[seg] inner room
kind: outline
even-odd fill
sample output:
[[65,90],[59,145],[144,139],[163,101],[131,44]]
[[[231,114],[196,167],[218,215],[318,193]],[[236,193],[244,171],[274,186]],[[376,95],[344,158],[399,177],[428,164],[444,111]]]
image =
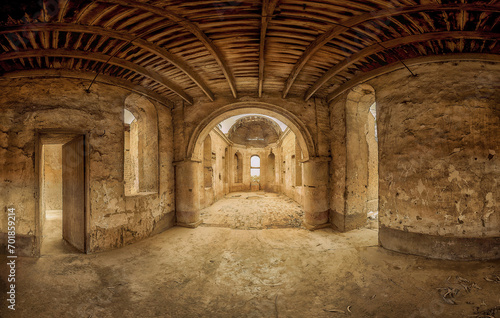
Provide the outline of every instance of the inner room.
[[298,139],[293,131],[284,123],[270,116],[255,114],[243,114],[230,117],[217,124],[204,139],[201,148],[203,160],[200,173],[203,179],[203,190],[200,202],[202,226],[219,226],[242,229],[259,229],[268,228],[301,227],[303,215],[302,204],[303,199],[302,166],[303,155]]
[[43,146],[42,155],[43,159],[42,166],[42,188],[41,203],[43,212],[42,217],[43,222],[42,230],[43,236],[41,251],[41,255],[64,251],[64,243],[62,233],[63,188],[62,181],[62,144],[48,144]]
[[38,161],[38,187],[40,192],[38,205],[41,236],[40,243],[40,256],[80,253],[85,251],[85,230],[86,200],[85,137],[71,132],[50,132],[39,134],[37,139],[39,146],[35,154]]

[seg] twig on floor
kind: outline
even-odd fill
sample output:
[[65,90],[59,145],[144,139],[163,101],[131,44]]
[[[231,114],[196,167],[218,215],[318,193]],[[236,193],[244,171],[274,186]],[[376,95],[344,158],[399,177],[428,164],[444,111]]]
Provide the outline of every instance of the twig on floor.
[[278,318],[279,316],[278,307],[277,303],[278,295],[276,295],[275,300],[275,317]]
[[346,312],[342,310],[336,309],[324,309],[324,311],[329,312],[338,313],[345,314]]

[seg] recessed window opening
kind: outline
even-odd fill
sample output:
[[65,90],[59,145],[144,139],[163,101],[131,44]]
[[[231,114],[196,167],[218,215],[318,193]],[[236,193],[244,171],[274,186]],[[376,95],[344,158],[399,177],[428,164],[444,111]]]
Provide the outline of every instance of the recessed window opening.
[[125,193],[127,196],[136,195],[153,194],[158,192],[158,134],[156,112],[153,105],[135,101],[126,105],[130,109],[124,109],[124,169]]
[[251,157],[251,178],[252,182],[260,182],[260,161],[260,157],[256,155],[255,155]]

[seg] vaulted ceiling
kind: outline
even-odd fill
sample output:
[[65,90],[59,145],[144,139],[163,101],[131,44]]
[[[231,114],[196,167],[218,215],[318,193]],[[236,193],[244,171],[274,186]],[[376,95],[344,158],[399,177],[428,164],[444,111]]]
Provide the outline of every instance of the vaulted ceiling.
[[215,99],[219,96],[259,96],[278,93],[281,97],[300,96],[307,100],[313,96],[326,97],[349,81],[389,65],[407,66],[411,72],[412,61],[482,58],[490,60],[500,57],[500,0],[471,1],[465,0],[278,0],[204,1],[182,0],[159,1],[149,0],[70,0],[12,1],[0,4],[0,76],[10,78],[47,76],[74,77],[92,80],[98,74],[97,80],[147,93],[158,98],[191,103],[197,98]]

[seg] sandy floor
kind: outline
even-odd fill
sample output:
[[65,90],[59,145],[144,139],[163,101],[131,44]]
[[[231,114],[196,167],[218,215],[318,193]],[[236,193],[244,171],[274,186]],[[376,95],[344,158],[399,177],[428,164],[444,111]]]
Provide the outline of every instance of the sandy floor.
[[[92,255],[74,254],[52,254],[37,258],[18,258],[17,311],[7,313],[5,297],[1,297],[0,317],[195,317],[470,317],[488,317],[473,314],[500,306],[500,283],[495,283],[493,277],[500,272],[500,262],[457,262],[432,260],[389,252],[377,246],[377,231],[368,228],[340,234],[329,229],[312,232],[302,229],[243,230],[211,227],[200,227],[196,229],[174,228],[151,238],[118,250]],[[0,288],[6,290],[6,266],[1,265]],[[453,292],[442,298],[448,290],[438,288],[449,288]],[[0,264],[6,263],[4,256]]]
[[43,239],[41,247],[41,255],[55,255],[67,253],[78,253],[78,250],[73,247],[62,239],[62,210],[46,210],[46,218],[44,226],[42,230],[43,235]]
[[209,226],[226,227],[236,229],[259,229],[282,228],[301,228],[304,212],[301,206],[291,199],[283,195],[260,191],[258,192],[243,192],[231,193],[211,206],[206,208],[201,211],[201,216],[204,226]]

